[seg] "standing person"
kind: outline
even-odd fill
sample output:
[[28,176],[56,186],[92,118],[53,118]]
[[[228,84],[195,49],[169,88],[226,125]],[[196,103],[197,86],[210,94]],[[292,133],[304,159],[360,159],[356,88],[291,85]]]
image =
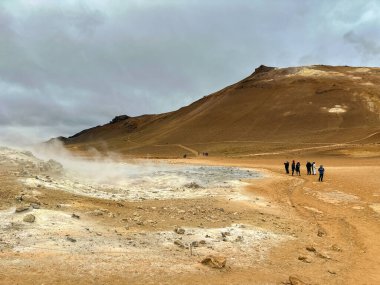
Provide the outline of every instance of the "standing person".
[[316,169],[316,164],[314,161],[312,164],[312,174],[315,175],[316,175],[317,167]]
[[307,175],[311,175],[311,169],[312,165],[308,160],[306,164],[307,171]]
[[296,167],[296,175],[297,173],[299,177],[300,175],[300,162],[297,162]]
[[296,166],[295,162],[293,159],[291,167],[292,169],[292,175],[293,177],[294,173]]
[[319,170],[318,168],[319,176],[319,181],[322,182],[323,182],[323,179],[325,170],[323,166],[324,165],[320,165]]
[[287,161],[284,163],[285,167],[286,174],[289,174],[289,162]]

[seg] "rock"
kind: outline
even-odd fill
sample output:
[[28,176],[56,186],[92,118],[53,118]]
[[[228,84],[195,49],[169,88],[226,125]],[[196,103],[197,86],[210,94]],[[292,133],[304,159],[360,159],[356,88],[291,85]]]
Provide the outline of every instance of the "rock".
[[73,238],[69,236],[67,236],[66,239],[71,242],[76,242],[76,239]]
[[253,75],[257,75],[259,74],[268,72],[275,69],[274,67],[264,66],[266,65],[260,65],[260,66],[256,68],[253,74]]
[[221,232],[222,237],[224,238],[231,235],[231,233],[229,232]]
[[26,194],[27,195],[22,195],[21,198],[22,201],[29,203],[40,204],[40,201],[36,197]]
[[180,227],[176,227],[174,230],[174,232],[176,232],[178,234],[184,234],[185,233],[185,229],[184,229]]
[[312,246],[307,246],[306,249],[307,250],[311,252],[316,252],[316,249]]
[[303,256],[299,256],[298,259],[298,260],[302,261],[306,263],[311,263],[311,262],[307,257]]
[[33,214],[30,214],[26,215],[23,219],[24,222],[33,223],[35,220],[35,216]]
[[235,242],[242,242],[243,240],[243,236],[238,236],[235,240]]
[[39,204],[31,203],[31,207],[34,209],[40,209],[40,205]]
[[200,239],[199,244],[202,245],[206,244],[206,241],[205,240],[201,240]]
[[22,196],[21,195],[17,195],[16,197],[15,195],[15,200],[18,201],[22,201]]
[[316,252],[315,255],[320,258],[327,259],[332,259],[330,257],[319,252]]
[[80,216],[75,214],[74,212],[72,215],[72,218],[79,219],[80,219]]
[[191,244],[191,246],[195,248],[195,247],[199,247],[199,242],[197,241],[193,241]]
[[306,285],[306,283],[302,281],[298,278],[293,276],[289,276],[289,279],[290,285]]
[[31,205],[20,205],[16,207],[15,212],[17,212],[17,213],[29,210],[30,206]]
[[185,246],[180,240],[176,240],[175,239],[174,244],[181,248],[185,248]]
[[110,122],[109,124],[114,124],[119,122],[124,121],[130,118],[130,116],[126,115],[118,115],[120,116],[115,116]]
[[212,268],[215,268],[220,269],[225,267],[226,263],[226,258],[222,256],[216,256],[210,255],[206,257],[200,262],[203,264],[208,266]]

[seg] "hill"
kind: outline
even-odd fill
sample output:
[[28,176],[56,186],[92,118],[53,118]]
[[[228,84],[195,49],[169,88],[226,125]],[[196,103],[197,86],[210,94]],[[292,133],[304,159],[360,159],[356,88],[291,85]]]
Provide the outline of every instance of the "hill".
[[68,138],[60,138],[69,149],[84,150],[93,147],[101,151],[105,150],[140,156],[180,156],[185,153],[192,156],[204,152],[230,156],[239,156],[270,153],[280,153],[286,150],[308,149],[312,150],[335,145],[338,149],[340,144],[350,144],[350,148],[358,144],[368,143],[375,144],[380,141],[378,133],[380,129],[380,68],[317,65],[302,67],[278,68],[263,66],[256,68],[253,74],[242,80],[176,111],[161,114],[132,117],[125,115],[115,117],[110,123],[83,131]]

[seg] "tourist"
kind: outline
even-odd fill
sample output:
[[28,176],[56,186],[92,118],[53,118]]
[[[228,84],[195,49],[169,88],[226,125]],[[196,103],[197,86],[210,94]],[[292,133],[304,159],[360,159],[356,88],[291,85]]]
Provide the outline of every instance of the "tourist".
[[296,165],[294,160],[293,159],[291,167],[292,169],[292,175],[293,177],[294,173]]
[[316,175],[317,167],[316,169],[316,164],[314,161],[312,164],[312,168],[311,166],[312,170],[312,174],[315,175]]
[[324,169],[323,165],[320,165],[319,170],[318,168],[319,176],[319,181],[321,182],[323,181],[324,173],[325,169]]
[[297,173],[299,177],[300,175],[300,162],[297,162],[296,167],[296,175]]
[[307,171],[307,175],[311,175],[311,169],[312,165],[308,160],[306,164]]
[[289,162],[287,161],[284,163],[285,167],[286,174],[289,174]]

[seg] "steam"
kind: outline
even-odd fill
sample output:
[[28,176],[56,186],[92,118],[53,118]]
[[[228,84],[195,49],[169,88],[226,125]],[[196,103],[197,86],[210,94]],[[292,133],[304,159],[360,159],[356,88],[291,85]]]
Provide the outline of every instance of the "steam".
[[344,40],[354,45],[358,50],[364,54],[369,55],[376,56],[380,54],[380,46],[376,41],[365,38],[362,36],[358,35],[352,31],[350,31],[343,35]]
[[89,180],[93,183],[100,184],[104,183],[114,185],[124,185],[130,177],[143,176],[148,174],[156,169],[160,168],[160,162],[146,161],[136,159],[125,161],[119,154],[111,152],[104,154],[93,148],[89,150],[89,158],[80,157],[67,150],[61,141],[57,140],[54,140],[50,142],[33,146],[31,149],[35,156],[43,160],[47,160],[52,159],[62,164],[64,168],[69,174],[78,178]]

